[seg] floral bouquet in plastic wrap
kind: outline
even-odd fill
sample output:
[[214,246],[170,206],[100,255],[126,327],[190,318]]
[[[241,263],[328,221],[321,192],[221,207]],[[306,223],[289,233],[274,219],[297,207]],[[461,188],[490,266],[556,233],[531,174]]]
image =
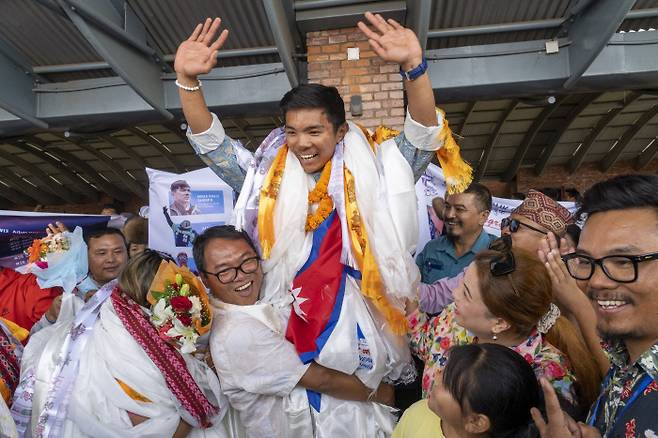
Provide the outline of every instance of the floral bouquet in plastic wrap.
[[82,228],[76,227],[73,232],[65,231],[49,235],[41,239],[35,239],[30,247],[26,250],[28,257],[28,264],[20,271],[33,273],[37,278],[38,285],[42,288],[60,287],[67,293],[74,289],[78,281],[85,277],[88,271],[87,247],[83,238]]
[[197,349],[197,339],[209,331],[212,323],[212,312],[205,289],[199,279],[185,267],[179,267],[171,261],[162,261],[158,271],[149,289],[147,300],[151,305],[151,312],[150,321],[158,330],[160,337],[172,345],[183,353],[195,353]]

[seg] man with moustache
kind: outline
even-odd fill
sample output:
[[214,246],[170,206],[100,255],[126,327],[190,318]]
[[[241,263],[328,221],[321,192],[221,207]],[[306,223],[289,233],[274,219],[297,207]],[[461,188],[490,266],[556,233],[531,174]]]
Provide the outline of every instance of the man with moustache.
[[416,262],[420,270],[423,283],[433,283],[442,278],[455,276],[463,271],[472,261],[477,253],[488,248],[495,236],[488,234],[483,228],[491,210],[492,198],[490,191],[483,185],[473,182],[463,193],[450,195],[446,197],[443,217],[446,234],[429,242],[417,257]]
[[[563,257],[568,272],[586,293],[563,293],[563,302],[572,312],[592,306],[596,314],[596,329],[604,340],[603,347],[610,361],[610,367],[604,380],[599,398],[591,408],[587,425],[576,424],[561,412],[552,389],[542,384],[547,401],[548,423],[535,411],[533,415],[542,437],[630,437],[653,437],[658,435],[658,338],[658,210],[658,176],[629,175],[617,177],[595,185],[585,193],[580,211],[587,217],[576,251]],[[545,256],[547,266],[555,266],[560,254],[554,244]],[[552,270],[555,277],[559,279],[559,271]]]

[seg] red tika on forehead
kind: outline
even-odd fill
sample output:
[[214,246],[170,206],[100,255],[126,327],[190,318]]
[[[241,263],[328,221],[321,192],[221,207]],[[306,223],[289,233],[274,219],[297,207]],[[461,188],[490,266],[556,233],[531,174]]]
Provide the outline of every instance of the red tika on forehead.
[[564,207],[549,197],[535,190],[530,190],[526,198],[512,213],[525,217],[542,226],[560,236],[564,235],[567,225],[573,222],[573,218],[570,212]]

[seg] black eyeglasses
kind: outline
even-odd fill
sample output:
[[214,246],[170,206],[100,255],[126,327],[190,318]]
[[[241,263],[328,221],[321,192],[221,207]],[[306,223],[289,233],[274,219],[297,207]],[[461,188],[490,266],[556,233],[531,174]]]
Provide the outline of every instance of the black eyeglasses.
[[548,232],[542,230],[520,221],[517,219],[504,218],[501,222],[501,229],[508,228],[511,233],[516,233],[522,226],[544,235],[548,235]]
[[238,270],[242,271],[245,274],[250,274],[256,272],[260,264],[260,260],[258,256],[245,259],[239,266],[227,268],[215,273],[212,273],[204,270],[203,272],[208,275],[211,275],[216,277],[220,283],[226,284],[230,283],[235,280],[238,274]]
[[593,276],[596,265],[600,266],[605,275],[610,279],[619,283],[631,283],[637,280],[638,274],[638,264],[644,262],[654,260],[658,260],[658,252],[642,255],[612,255],[596,259],[585,255],[574,253],[561,256],[564,261],[571,276],[578,280],[588,280]]

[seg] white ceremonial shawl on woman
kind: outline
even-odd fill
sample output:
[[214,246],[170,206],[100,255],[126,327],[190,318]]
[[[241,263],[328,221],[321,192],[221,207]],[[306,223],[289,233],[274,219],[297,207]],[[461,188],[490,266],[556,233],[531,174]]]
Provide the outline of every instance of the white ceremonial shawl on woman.
[[[112,303],[108,300],[101,308],[99,319],[96,323],[80,359],[79,370],[70,398],[63,437],[159,437],[173,436],[181,418],[189,417],[169,389],[160,371],[127,331],[113,309]],[[67,333],[70,329],[70,324],[58,324],[40,332],[28,345],[22,364],[22,368],[35,370],[36,383],[34,388],[32,429],[46,400],[51,376],[55,368],[55,362]],[[223,420],[228,408],[228,403],[222,394],[217,377],[205,364],[187,355],[183,355],[192,376],[213,405],[219,406],[219,414],[212,419],[213,427],[204,430],[195,428],[190,432],[189,437],[230,437]],[[123,391],[117,382],[117,378],[151,401],[147,403],[134,400]],[[132,425],[127,411],[150,419],[136,426]]]

